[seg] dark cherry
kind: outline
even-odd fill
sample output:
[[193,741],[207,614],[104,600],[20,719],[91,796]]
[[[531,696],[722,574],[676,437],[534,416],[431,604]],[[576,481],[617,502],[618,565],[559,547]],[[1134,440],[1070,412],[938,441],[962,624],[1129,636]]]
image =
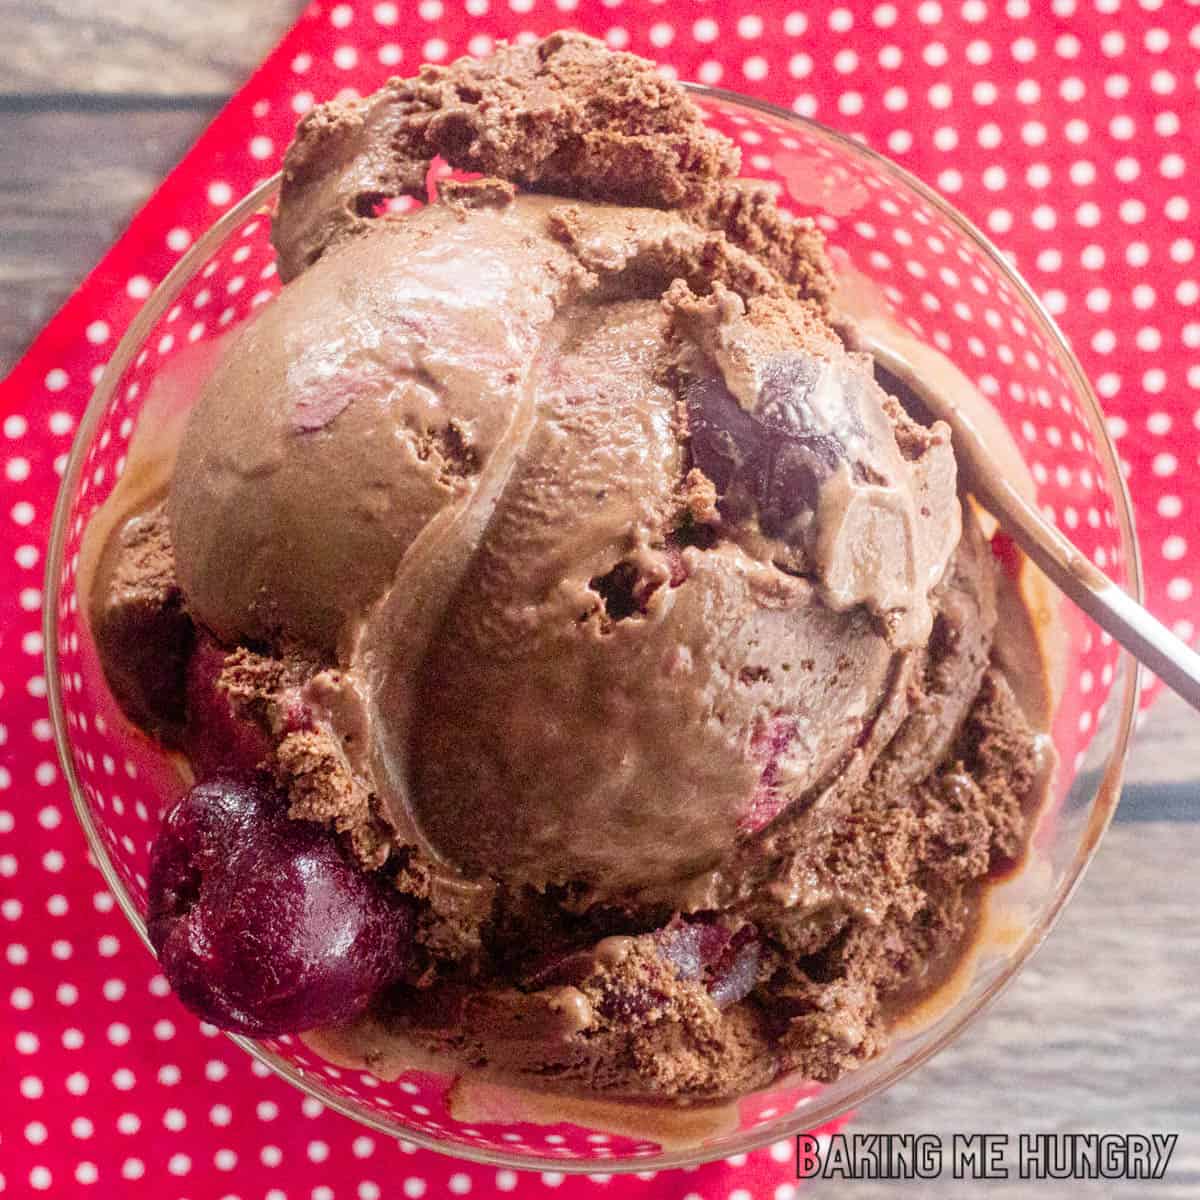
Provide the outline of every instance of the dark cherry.
[[183,739],[183,748],[198,778],[203,779],[222,772],[251,772],[271,753],[271,744],[264,730],[251,720],[236,713],[218,683],[228,650],[209,635],[201,633],[197,638],[186,672],[186,707],[187,721]]
[[730,933],[721,926],[708,922],[695,921],[691,922],[677,919],[654,935],[659,953],[673,965],[678,976],[685,980],[696,980],[704,977],[708,970],[718,963],[730,939]]
[[718,1008],[724,1008],[746,997],[756,985],[761,958],[761,943],[755,930],[749,926],[744,926],[730,939],[720,960],[712,970],[708,983],[708,990]]
[[342,857],[333,835],[321,825],[287,818],[284,799],[259,776],[221,774],[196,786],[168,812],[153,849],[149,882],[148,932],[166,975],[181,1000],[195,1013],[221,1028],[260,1038],[343,1022],[359,1014],[381,989],[401,975],[409,960],[414,918],[408,903]]
[[789,799],[779,786],[779,759],[796,736],[796,722],[792,718],[777,714],[758,727],[751,738],[750,751],[755,761],[762,764],[759,780],[749,808],[739,823],[740,833],[753,833],[765,827],[788,806]]
[[[736,521],[750,514],[741,510],[749,503],[758,514],[761,527],[769,536],[785,536],[797,516],[816,507],[820,485],[846,456],[844,447],[849,438],[863,430],[851,405],[845,405],[832,431],[820,431],[811,400],[824,368],[823,361],[803,354],[779,355],[763,365],[761,389],[753,412],[743,408],[719,376],[700,377],[685,385],[684,396],[689,418],[692,462],[714,483],[725,518]],[[842,383],[851,387],[855,381],[846,374]]]
[[686,980],[703,980],[710,995],[719,1008],[724,1008],[744,998],[755,986],[761,954],[761,944],[753,926],[744,926],[734,933],[710,921],[676,919],[654,935],[659,953],[671,963],[679,977]]

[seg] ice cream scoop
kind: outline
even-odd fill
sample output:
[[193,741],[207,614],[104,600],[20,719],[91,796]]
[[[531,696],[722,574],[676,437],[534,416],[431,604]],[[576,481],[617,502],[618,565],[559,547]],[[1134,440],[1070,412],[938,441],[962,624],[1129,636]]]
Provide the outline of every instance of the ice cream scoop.
[[[199,781],[167,818],[150,880],[152,930],[168,976],[192,1007],[232,1029],[265,1034],[336,1025],[337,1061],[384,1072],[407,1044],[458,1067],[561,1089],[693,1101],[743,1094],[789,1071],[826,1080],[873,1056],[886,1041],[889,998],[966,952],[988,877],[1019,860],[1046,782],[1046,755],[993,646],[1027,636],[1027,622],[997,631],[998,602],[1010,589],[959,479],[948,427],[913,418],[834,309],[832,273],[815,226],[780,213],[769,188],[736,178],[737,153],[650,64],[565,33],[390,83],[374,96],[314,108],[288,152],[273,235],[284,287],[222,351],[158,487],[135,512],[112,517],[88,613],[122,704],[182,756]],[[141,628],[170,654],[140,653]],[[477,178],[444,178],[438,157]]]
[[[676,214],[485,191],[482,185],[332,249],[298,277],[234,345],[202,395],[180,448],[168,505],[181,587],[196,618],[224,639],[304,644],[342,670],[336,732],[364,729],[373,782],[396,831],[454,870],[539,886],[576,880],[615,891],[677,883],[719,866],[748,827],[763,767],[752,746],[769,723],[789,724],[788,792],[799,799],[830,785],[905,683],[904,665],[930,634],[931,599],[961,532],[953,460],[945,432],[919,430],[875,383],[866,360],[849,355],[813,307],[771,286],[745,300],[728,286],[744,255],[730,247],[708,267],[711,237]],[[704,546],[720,522],[723,544]]]

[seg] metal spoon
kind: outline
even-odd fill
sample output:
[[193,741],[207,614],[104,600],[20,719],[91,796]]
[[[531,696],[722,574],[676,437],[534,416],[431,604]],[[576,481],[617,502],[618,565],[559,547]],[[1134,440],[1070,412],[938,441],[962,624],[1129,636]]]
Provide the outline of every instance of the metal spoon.
[[889,325],[858,321],[854,340],[873,355],[877,365],[917,399],[931,417],[944,420],[951,426],[954,449],[964,484],[1046,576],[1103,629],[1194,708],[1200,711],[1200,656],[1084,557],[1026,496],[980,431],[978,403],[963,400],[978,395],[968,380],[941,355]]

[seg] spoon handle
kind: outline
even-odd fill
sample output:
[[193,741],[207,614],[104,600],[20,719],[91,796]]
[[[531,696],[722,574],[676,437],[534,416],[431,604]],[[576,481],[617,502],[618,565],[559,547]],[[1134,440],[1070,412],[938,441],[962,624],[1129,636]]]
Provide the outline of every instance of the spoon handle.
[[1023,477],[1023,459],[1004,449],[1008,434],[964,374],[941,354],[869,314],[858,318],[849,332],[858,346],[871,352],[886,387],[897,395],[906,394],[927,416],[948,422],[961,478],[967,488],[1050,580],[1111,636],[1189,704],[1200,712],[1200,656],[1098,569],[1036,508],[1032,478]]
[[1200,656],[1092,564],[1063,535],[1002,480],[992,486],[977,462],[971,472],[971,489],[983,506],[990,511],[1025,553],[1075,603],[1118,642],[1194,708],[1200,711]]

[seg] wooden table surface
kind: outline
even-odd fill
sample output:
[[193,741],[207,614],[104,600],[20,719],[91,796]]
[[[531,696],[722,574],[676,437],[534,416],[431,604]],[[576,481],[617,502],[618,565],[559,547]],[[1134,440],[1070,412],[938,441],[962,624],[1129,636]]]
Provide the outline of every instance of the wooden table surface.
[[[1167,1179],[1149,1187],[1162,1200],[1200,1196],[1200,741],[1200,721],[1169,697],[1155,705],[1138,737],[1118,818],[1056,931],[1021,976],[967,1037],[859,1112],[855,1129],[874,1132],[931,1132],[1023,1131],[1177,1132],[1181,1138]],[[299,13],[301,0],[0,0],[0,26],[8,43],[0,70],[0,375],[6,370],[228,97]],[[924,1196],[970,1198],[995,1190],[1053,1200],[1095,1195],[1140,1196],[1148,1185],[1060,1183],[995,1185],[954,1182],[948,1174],[936,1182],[910,1186]],[[804,1193],[814,1199],[894,1197],[903,1184],[812,1183]]]

